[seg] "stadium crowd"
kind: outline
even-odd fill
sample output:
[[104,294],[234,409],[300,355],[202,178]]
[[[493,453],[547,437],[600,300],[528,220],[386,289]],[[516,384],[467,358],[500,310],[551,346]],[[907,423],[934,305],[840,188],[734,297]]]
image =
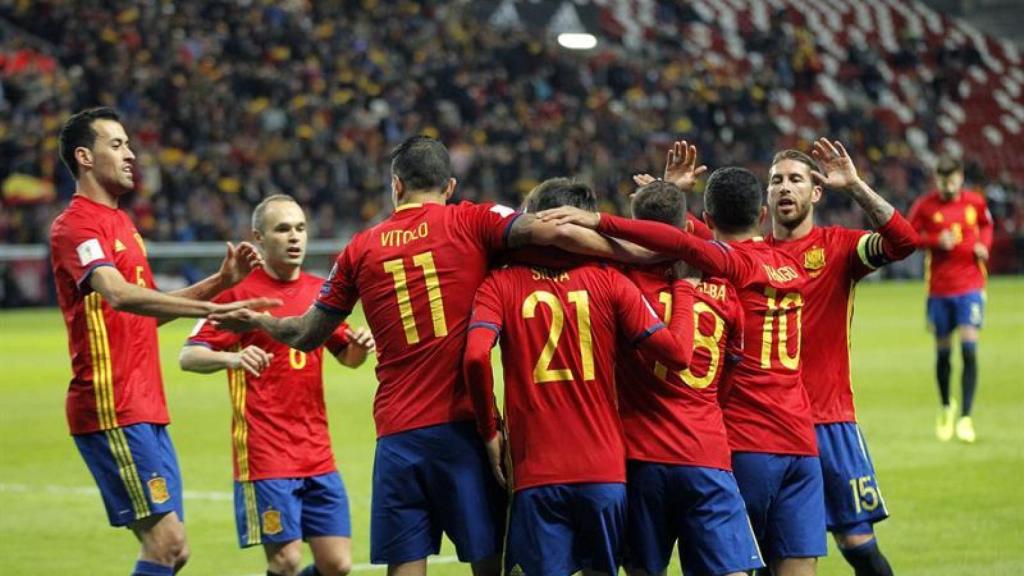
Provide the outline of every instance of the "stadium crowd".
[[[130,208],[145,237],[160,241],[224,240],[246,235],[252,206],[268,194],[289,192],[310,209],[312,238],[344,237],[388,213],[386,152],[407,134],[438,135],[450,148],[463,197],[516,204],[540,179],[569,172],[589,180],[620,211],[629,173],[656,169],[666,143],[682,134],[699,145],[709,166],[742,164],[763,175],[773,150],[787,145],[807,150],[811,134],[830,133],[848,143],[879,191],[902,211],[931,185],[929,168],[911,152],[903,134],[893,132],[872,113],[887,93],[875,65],[883,58],[894,69],[910,69],[927,60],[939,73],[919,79],[919,115],[935,109],[940,96],[953,94],[966,65],[980,58],[974,48],[931,46],[906,34],[894,55],[864,42],[831,78],[843,87],[850,106],[828,111],[811,130],[788,130],[777,114],[781,102],[817,88],[819,76],[828,74],[808,23],[795,14],[773,19],[769,33],[750,30],[742,49],[750,60],[764,63],[747,73],[728,59],[701,53],[700,42],[683,34],[703,18],[693,7],[662,1],[657,11],[659,23],[637,55],[614,43],[585,55],[568,52],[524,30],[500,31],[480,24],[471,9],[456,3],[397,1],[202,3],[142,2],[125,7],[94,1],[10,3],[0,8],[4,48],[0,65],[0,181],[23,175],[30,183],[6,194],[0,217],[0,237],[6,243],[43,243],[51,221],[73,192],[73,181],[55,158],[59,121],[86,104],[111,103],[123,114],[134,135],[140,179]],[[968,162],[968,182],[985,189],[1004,238],[1024,235],[1024,200],[1010,174],[986,173]],[[861,213],[838,195],[828,195],[820,212],[826,223],[863,226]],[[937,125],[921,124],[934,147],[942,140]]]

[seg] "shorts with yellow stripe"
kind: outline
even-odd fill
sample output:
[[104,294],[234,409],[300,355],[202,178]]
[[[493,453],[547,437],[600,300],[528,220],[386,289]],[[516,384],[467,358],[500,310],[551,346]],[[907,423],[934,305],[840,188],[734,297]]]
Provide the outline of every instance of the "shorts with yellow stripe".
[[180,520],[184,521],[181,476],[176,454],[165,425],[142,423],[86,434],[72,436],[99,488],[111,526],[125,526],[149,516],[176,512]]

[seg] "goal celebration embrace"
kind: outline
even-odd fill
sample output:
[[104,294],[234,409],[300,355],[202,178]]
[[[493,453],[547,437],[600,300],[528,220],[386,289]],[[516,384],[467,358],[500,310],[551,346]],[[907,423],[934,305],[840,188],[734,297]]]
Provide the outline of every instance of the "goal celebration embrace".
[[1005,0],[412,0],[127,2],[0,2],[0,512],[1,574],[281,576],[997,576],[1023,573],[1024,449],[1024,146],[1024,30],[1019,3]]

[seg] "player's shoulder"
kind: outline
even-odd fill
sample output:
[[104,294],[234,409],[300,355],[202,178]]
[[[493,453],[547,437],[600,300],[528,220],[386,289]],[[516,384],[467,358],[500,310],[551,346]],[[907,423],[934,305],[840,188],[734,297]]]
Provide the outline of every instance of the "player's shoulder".
[[986,205],[987,201],[985,196],[981,191],[974,189],[965,189],[962,194],[962,197],[965,202],[976,205]]
[[939,194],[937,190],[929,190],[919,196],[914,200],[913,205],[919,209],[931,206],[939,202]]

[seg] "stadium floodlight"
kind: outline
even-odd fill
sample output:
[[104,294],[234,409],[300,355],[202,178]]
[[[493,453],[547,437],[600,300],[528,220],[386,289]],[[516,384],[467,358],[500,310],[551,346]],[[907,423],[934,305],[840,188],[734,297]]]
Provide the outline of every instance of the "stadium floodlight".
[[597,44],[597,39],[594,35],[587,33],[562,33],[557,36],[557,41],[559,45],[567,49],[576,50],[586,50],[594,48]]

